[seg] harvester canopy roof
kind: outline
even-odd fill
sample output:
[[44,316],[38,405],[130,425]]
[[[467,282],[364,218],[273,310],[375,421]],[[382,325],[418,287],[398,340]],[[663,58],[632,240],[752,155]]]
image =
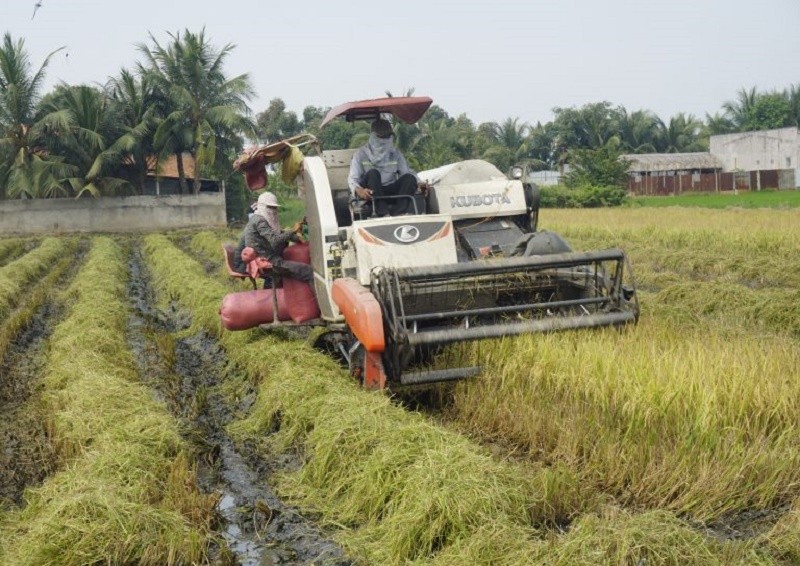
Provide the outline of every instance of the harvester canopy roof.
[[410,124],[417,122],[424,114],[432,103],[432,99],[428,97],[389,97],[385,98],[373,99],[350,102],[337,106],[330,110],[321,123],[321,128],[338,116],[344,116],[347,121],[364,120],[371,120],[379,118],[383,114],[390,113],[403,122]]

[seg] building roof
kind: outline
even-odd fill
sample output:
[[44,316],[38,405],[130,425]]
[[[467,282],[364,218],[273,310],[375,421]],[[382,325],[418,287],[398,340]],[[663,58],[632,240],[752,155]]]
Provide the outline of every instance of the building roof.
[[674,153],[652,154],[627,154],[620,157],[631,162],[629,170],[631,172],[671,171],[686,170],[709,169],[722,169],[722,164],[718,159],[708,152],[695,152],[693,153]]
[[[157,162],[155,156],[149,156],[147,160],[148,164],[148,176],[170,177],[175,178],[179,178],[177,163],[177,156],[171,153],[168,157],[160,162]],[[194,160],[190,153],[184,152],[182,158],[184,169],[184,174],[187,179],[194,179]]]

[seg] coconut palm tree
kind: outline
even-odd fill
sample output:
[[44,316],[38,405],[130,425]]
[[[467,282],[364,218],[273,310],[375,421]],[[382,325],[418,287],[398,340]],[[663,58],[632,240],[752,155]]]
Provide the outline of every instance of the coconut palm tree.
[[112,137],[115,141],[99,156],[89,173],[91,177],[125,162],[135,170],[135,182],[140,193],[144,192],[149,165],[148,160],[154,154],[153,139],[158,123],[158,117],[164,114],[165,102],[159,96],[148,74],[138,76],[127,69],[122,69],[118,77],[110,78],[105,88],[111,104],[110,113],[112,117],[111,123],[114,130]]
[[743,88],[738,91],[736,100],[732,101],[728,101],[723,104],[723,109],[725,117],[729,119],[737,131],[744,131],[746,128],[753,110],[757,102],[759,95],[753,86],[749,91]]
[[122,159],[121,155],[112,160],[105,151],[113,137],[113,133],[117,128],[113,122],[114,117],[111,109],[110,98],[104,90],[86,85],[74,86],[60,85],[41,102],[42,111],[52,114],[62,113],[66,115],[65,127],[58,136],[48,141],[48,147],[53,153],[63,156],[66,162],[74,167],[74,174],[65,180],[77,197],[86,193],[96,196],[119,194],[130,187],[129,182],[114,175],[119,169]]
[[659,134],[665,127],[660,118],[653,112],[646,110],[638,110],[630,113],[623,107],[619,107],[619,130],[623,149],[632,153],[654,153],[658,151],[657,147]]
[[0,46],[0,198],[26,196],[31,198],[59,196],[67,192],[64,180],[74,172],[74,168],[64,163],[62,158],[49,151],[45,143],[46,139],[52,139],[68,128],[69,117],[65,112],[42,113],[37,110],[46,68],[52,56],[60,50],[50,53],[36,72],[32,74],[30,61],[22,39],[14,41],[10,34],[6,33]]
[[[234,134],[246,133],[254,137],[254,128],[246,101],[252,98],[254,93],[247,73],[229,79],[224,72],[224,62],[235,46],[230,43],[218,50],[208,42],[204,30],[194,34],[186,29],[184,33],[169,34],[170,41],[162,46],[151,33],[152,48],[141,44],[138,48],[147,60],[141,69],[148,74],[169,103],[169,110],[155,132],[155,147],[163,153],[174,153],[177,157],[181,185],[185,186],[182,152],[188,150],[195,162],[193,193],[199,193],[201,169],[213,166],[217,159],[216,150],[220,138]],[[225,144],[234,144],[234,140],[226,140]]]
[[665,125],[661,133],[659,151],[666,153],[673,153],[706,151],[707,147],[702,138],[704,127],[703,123],[691,114],[678,113],[670,118],[669,124]]
[[512,165],[518,162],[527,155],[529,146],[528,139],[530,128],[527,123],[520,123],[519,118],[508,118],[502,123],[492,123],[490,128],[492,144],[482,152],[482,157],[496,165],[500,170],[505,171]]
[[713,135],[726,134],[735,132],[737,128],[725,114],[715,113],[713,115],[706,113],[706,130],[709,135]]
[[409,158],[414,168],[421,169],[429,169],[456,161],[460,158],[456,150],[459,134],[459,130],[444,119],[433,121],[427,121],[421,124],[421,133],[416,142],[413,153]]

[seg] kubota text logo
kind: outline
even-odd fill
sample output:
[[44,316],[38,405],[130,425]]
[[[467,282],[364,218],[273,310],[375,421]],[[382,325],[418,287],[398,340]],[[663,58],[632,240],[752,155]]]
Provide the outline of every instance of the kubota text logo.
[[416,241],[420,237],[420,233],[418,228],[412,225],[402,225],[395,229],[394,234],[395,238],[399,241],[405,243],[410,243]]
[[451,208],[461,207],[484,206],[495,204],[511,204],[511,200],[506,194],[500,193],[493,193],[493,194],[457,196],[450,197],[450,204]]

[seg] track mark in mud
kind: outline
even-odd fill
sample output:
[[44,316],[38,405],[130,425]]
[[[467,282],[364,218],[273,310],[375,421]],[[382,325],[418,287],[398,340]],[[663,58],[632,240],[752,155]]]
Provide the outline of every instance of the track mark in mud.
[[[45,369],[46,360],[45,349],[46,343],[64,310],[62,305],[50,296],[11,341],[5,356],[0,363],[0,506],[7,504],[22,505],[24,488],[39,484],[54,471],[56,463],[55,451],[49,440],[47,416],[38,399],[42,391],[41,378]],[[82,262],[87,247],[84,241],[77,251],[77,258],[71,261],[68,268],[65,264],[53,268],[63,273],[55,275],[60,287],[73,278]],[[44,279],[42,284],[49,285]]]
[[196,448],[199,484],[204,491],[219,493],[218,513],[219,519],[218,531],[227,548],[219,548],[215,560],[248,565],[315,563],[333,566],[351,564],[341,548],[325,536],[321,529],[278,498],[267,483],[269,472],[292,469],[298,465],[296,459],[276,457],[275,461],[266,462],[257,459],[254,452],[237,448],[224,430],[225,425],[232,420],[234,412],[244,410],[254,400],[254,394],[248,395],[239,407],[230,407],[218,389],[225,375],[225,356],[217,342],[204,334],[176,339],[169,333],[188,327],[188,318],[177,309],[160,310],[156,307],[143,261],[135,249],[130,262],[131,274],[129,293],[132,303],[132,312],[129,318],[129,341],[135,354],[143,381],[151,385],[183,425],[186,438]]
[[0,503],[4,500],[20,506],[25,487],[39,484],[53,471],[55,463],[55,453],[48,439],[44,412],[34,400],[40,392],[39,380],[44,368],[44,345],[51,332],[56,311],[52,303],[47,303],[34,317],[26,329],[17,336],[0,368],[0,448]]

